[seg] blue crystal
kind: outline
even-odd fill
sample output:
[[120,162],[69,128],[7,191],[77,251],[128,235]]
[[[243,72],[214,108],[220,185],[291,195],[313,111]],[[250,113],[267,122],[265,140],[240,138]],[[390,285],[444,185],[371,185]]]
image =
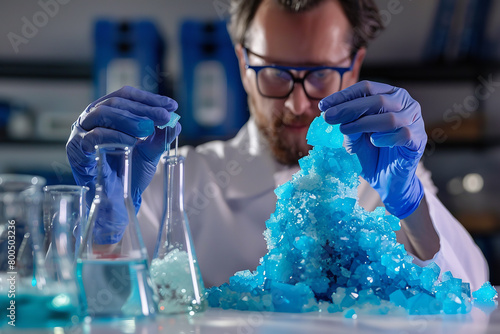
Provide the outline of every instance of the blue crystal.
[[384,218],[388,221],[388,222],[392,230],[395,231],[400,230],[401,226],[400,224],[400,220],[396,217],[391,215],[389,215]]
[[420,277],[422,287],[429,292],[431,292],[435,282],[437,281],[440,272],[440,268],[433,262],[432,261],[429,265],[423,268]]
[[473,298],[478,301],[482,302],[496,299],[498,297],[498,293],[496,292],[495,288],[493,288],[490,282],[485,282],[478,290],[472,293]]
[[456,314],[458,313],[462,303],[461,299],[456,295],[452,293],[449,293],[443,302],[443,309],[444,313],[449,314]]
[[407,307],[407,299],[403,292],[401,290],[397,290],[390,294],[389,299],[391,302],[398,306],[405,308]]
[[274,191],[279,200],[287,199],[291,198],[293,194],[293,187],[291,183],[288,182],[284,184],[275,189],[275,191]]
[[462,283],[462,293],[469,298],[471,298],[471,293],[470,284],[468,283]]
[[[240,271],[230,278],[229,283],[209,289],[207,293],[210,306],[243,310],[290,312],[306,312],[324,310],[331,312],[343,312],[345,317],[353,319],[358,316],[357,308],[372,314],[385,314],[394,309],[404,309],[411,314],[468,313],[471,307],[470,285],[455,277],[449,272],[443,273],[440,281],[440,268],[433,262],[422,268],[413,263],[413,259],[397,241],[395,231],[401,228],[399,219],[386,213],[382,206],[369,213],[357,204],[357,189],[361,167],[356,155],[351,155],[342,147],[343,137],[337,126],[328,125],[322,117],[317,117],[312,123],[307,136],[308,143],[314,146],[307,156],[299,160],[300,169],[291,180],[274,190],[277,197],[276,210],[266,222],[265,238],[269,250],[255,271]],[[486,285],[472,294],[476,300],[493,300],[497,294],[491,286]]]
[[353,319],[357,319],[357,316],[355,310],[351,308],[351,309],[346,310],[343,315],[344,315],[345,318]]
[[374,248],[378,246],[380,242],[380,238],[377,232],[374,231],[362,230],[358,233],[360,233],[359,242],[359,246],[364,249],[369,249]]
[[439,305],[439,301],[438,301],[433,297],[425,293],[418,293],[408,299],[407,303],[407,307],[410,315],[414,315],[433,314],[439,314],[441,309]]
[[217,287],[213,287],[208,290],[207,291],[206,296],[207,294],[207,298],[206,298],[210,307],[218,307],[219,305],[222,294],[222,292],[221,288]]
[[272,301],[276,311],[283,312],[297,312],[312,311],[310,310],[303,310],[310,300],[314,298],[314,294],[307,285],[300,283],[293,285],[273,282],[271,287],[272,295]]
[[330,148],[341,148],[343,144],[343,136],[338,129],[340,125],[331,125],[325,122],[322,114],[322,116],[315,118],[311,124],[308,132],[306,138],[308,143],[313,146],[326,146]]
[[370,288],[369,289],[361,290],[358,295],[358,302],[361,304],[365,304],[380,305],[381,301],[379,297],[375,295],[374,291]]
[[175,126],[178,122],[180,118],[181,117],[177,114],[173,112],[172,111],[170,119],[166,124],[160,126],[156,126],[158,127],[156,128],[163,129],[167,127],[174,128]]

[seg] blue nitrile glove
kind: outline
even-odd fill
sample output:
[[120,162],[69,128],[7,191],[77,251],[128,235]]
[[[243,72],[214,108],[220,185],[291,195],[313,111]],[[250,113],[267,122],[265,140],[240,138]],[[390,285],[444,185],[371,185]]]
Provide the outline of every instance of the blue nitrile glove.
[[[170,98],[140,90],[132,87],[126,86],[97,100],[87,107],[72,126],[72,131],[66,146],[67,155],[76,183],[91,188],[87,193],[88,202],[89,206],[95,194],[95,183],[97,175],[97,167],[95,145],[110,143],[118,143],[133,146],[132,157],[131,195],[137,214],[141,201],[141,194],[149,184],[154,174],[161,155],[165,149],[165,135],[170,143],[182,131],[179,122],[174,129],[169,127],[162,129],[155,127],[165,125],[170,119],[171,115],[178,107],[177,102]],[[111,192],[116,186],[110,183],[103,186]],[[108,183],[117,182],[115,177],[105,178]],[[113,168],[112,164],[108,164],[109,169]],[[119,229],[119,227],[108,227],[112,229]]]
[[362,177],[379,193],[384,204],[389,212],[403,220],[417,209],[423,197],[423,187],[415,172],[426,145],[427,138],[421,113],[420,105],[403,89],[375,82],[363,81],[325,98],[319,102],[319,109],[324,112],[325,121],[331,124],[340,124],[340,130],[345,136],[344,146],[351,153],[357,154],[362,167]]

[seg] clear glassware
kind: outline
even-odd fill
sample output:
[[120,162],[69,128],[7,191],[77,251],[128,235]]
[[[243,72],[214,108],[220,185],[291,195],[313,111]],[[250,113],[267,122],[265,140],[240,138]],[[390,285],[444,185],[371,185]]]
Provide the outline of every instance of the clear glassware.
[[157,312],[157,296],[149,274],[147,252],[143,243],[135,210],[130,194],[132,148],[125,145],[113,144],[105,144],[97,146],[98,174],[94,199],[90,208],[89,217],[77,258],[77,280],[80,290],[80,301],[85,315],[94,318],[134,318],[152,316]]
[[159,312],[168,314],[177,313],[187,313],[192,314],[205,310],[207,302],[204,298],[204,287],[192,240],[187,216],[184,209],[184,184],[184,157],[176,155],[163,157],[162,162],[164,169],[164,213],[151,266],[151,276],[156,287],[160,298],[159,307]]
[[[67,267],[71,272],[82,237],[82,232],[86,224],[87,218],[86,194],[89,188],[84,186],[66,185],[52,185],[43,187],[44,194],[43,209],[43,217],[45,233],[44,238],[44,249],[46,253],[46,260],[47,266],[51,265],[55,265],[54,261],[62,261],[59,270],[66,270]],[[64,277],[70,274],[74,279],[74,272],[69,273],[59,273]]]
[[45,179],[34,175],[0,175],[0,255],[0,301],[1,309],[7,310],[7,316],[2,316],[0,324],[4,326],[13,326],[17,328],[36,327],[54,327],[67,326],[78,322],[77,307],[67,293],[67,286],[53,280],[53,274],[46,264],[42,244],[43,225],[41,211],[42,195],[41,188],[45,183]]

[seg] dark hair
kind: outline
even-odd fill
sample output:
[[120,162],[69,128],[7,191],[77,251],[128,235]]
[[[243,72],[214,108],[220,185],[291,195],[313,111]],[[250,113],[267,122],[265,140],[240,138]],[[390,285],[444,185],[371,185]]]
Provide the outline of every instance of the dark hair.
[[[369,41],[376,37],[379,32],[383,29],[382,21],[378,9],[373,0],[339,0],[340,3],[353,29],[352,44],[353,52],[367,45]],[[230,12],[231,16],[228,29],[234,44],[244,44],[248,30],[258,8],[264,0],[231,0],[231,5]],[[272,0],[284,8],[292,12],[302,12],[307,11],[328,0]]]

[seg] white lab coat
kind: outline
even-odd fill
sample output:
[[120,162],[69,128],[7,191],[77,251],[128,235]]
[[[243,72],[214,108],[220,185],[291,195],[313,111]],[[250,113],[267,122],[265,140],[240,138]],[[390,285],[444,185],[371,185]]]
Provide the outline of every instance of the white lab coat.
[[[299,168],[281,165],[274,160],[265,142],[259,135],[253,118],[240,130],[236,137],[228,141],[214,141],[195,147],[181,147],[181,154],[186,157],[185,164],[185,203],[197,256],[204,282],[207,287],[224,283],[237,271],[248,269],[254,270],[259,263],[259,259],[266,254],[267,250],[263,235],[266,220],[275,209],[276,199],[273,189],[289,180]],[[471,283],[471,288],[476,291],[488,278],[488,267],[481,252],[470,236],[458,221],[453,217],[435,196],[436,191],[429,174],[420,163],[417,174],[424,186],[426,198],[434,226],[440,238],[440,249],[433,259],[425,262],[415,258],[415,264],[424,265],[433,260],[440,266],[443,272],[451,270],[454,276]],[[163,208],[163,170],[161,163],[152,181],[143,194],[142,204],[138,216],[143,236],[150,258],[153,254]],[[377,192],[370,187],[366,181],[362,180],[358,191],[360,204],[369,211],[382,204]],[[397,231],[398,240],[411,253],[411,247],[403,231]]]

